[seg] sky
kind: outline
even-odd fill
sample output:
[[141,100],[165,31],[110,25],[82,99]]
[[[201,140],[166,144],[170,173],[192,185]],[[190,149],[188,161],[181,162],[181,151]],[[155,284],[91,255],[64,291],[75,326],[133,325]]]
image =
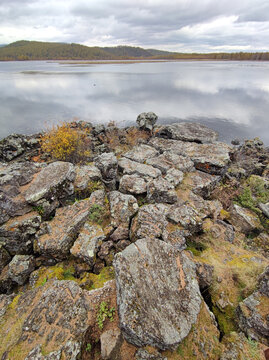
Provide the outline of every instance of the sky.
[[245,51],[269,51],[269,0],[0,0],[0,44],[6,44],[20,40],[29,40],[77,43],[89,46],[108,46],[127,45],[181,52],[222,52]]

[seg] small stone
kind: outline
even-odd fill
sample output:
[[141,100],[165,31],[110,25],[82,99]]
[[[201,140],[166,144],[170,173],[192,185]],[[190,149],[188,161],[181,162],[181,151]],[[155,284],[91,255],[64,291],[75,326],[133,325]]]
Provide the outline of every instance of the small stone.
[[34,271],[35,267],[35,260],[33,256],[29,255],[15,255],[10,263],[9,262],[8,269],[8,276],[11,280],[19,285],[23,285],[25,283],[29,276],[32,271]]
[[102,359],[107,360],[112,359],[113,357],[113,353],[117,351],[117,346],[118,348],[121,342],[121,334],[120,329],[116,328],[114,329],[108,330],[102,333],[100,337],[101,347],[101,353]]

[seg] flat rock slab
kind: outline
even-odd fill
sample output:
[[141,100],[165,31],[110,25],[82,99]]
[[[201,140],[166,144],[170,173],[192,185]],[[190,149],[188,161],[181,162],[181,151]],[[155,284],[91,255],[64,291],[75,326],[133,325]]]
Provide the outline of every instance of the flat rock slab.
[[166,151],[170,151],[176,154],[186,156],[190,158],[194,163],[196,169],[213,174],[219,175],[223,173],[226,169],[230,161],[229,153],[232,148],[228,145],[224,143],[220,142],[209,144],[199,144],[192,142],[186,142],[178,140],[165,139],[161,138],[154,138],[150,140],[149,144],[154,147],[158,150],[163,152]]
[[147,159],[146,162],[147,164],[157,168],[160,169],[163,174],[166,174],[169,169],[174,168],[183,172],[187,172],[192,170],[194,166],[194,164],[191,160],[191,159],[185,156],[179,155],[175,153],[172,151],[166,151],[160,155],[159,156]]
[[119,189],[122,193],[141,194],[146,193],[147,189],[147,181],[143,178],[138,175],[134,174],[132,175],[123,175],[120,180]]
[[116,277],[118,310],[120,319],[120,327],[127,341],[137,346],[151,345],[163,350],[168,349],[173,349],[187,336],[196,320],[200,311],[201,297],[195,274],[195,265],[186,255],[175,250],[173,246],[157,239],[141,239],[127,247],[124,251],[116,255],[114,262]]
[[152,178],[156,178],[161,176],[161,171],[149,165],[139,163],[126,158],[121,158],[119,161],[119,168],[122,170],[123,174],[127,174],[130,175],[135,174],[147,179]]
[[135,147],[131,150],[126,153],[125,152],[122,156],[134,161],[138,162],[143,164],[146,160],[154,157],[158,155],[159,153],[155,148],[144,144],[142,144]]
[[73,244],[80,229],[88,218],[92,202],[91,200],[84,200],[73,204],[73,205],[57,209],[55,217],[52,221],[45,223],[45,231],[46,233],[38,237],[35,246],[35,251],[46,256],[51,256],[55,258],[60,259],[67,257],[69,255],[69,251]]
[[184,122],[182,123],[177,123],[160,127],[157,131],[157,136],[170,139],[180,140],[193,142],[204,143],[208,143],[218,140],[218,133],[211,129],[199,123]]
[[58,198],[64,197],[68,194],[72,194],[74,189],[71,183],[75,178],[75,174],[74,167],[71,163],[58,161],[50,164],[39,172],[29,186],[25,194],[25,198],[27,202],[33,204],[44,198],[51,200],[55,196]]

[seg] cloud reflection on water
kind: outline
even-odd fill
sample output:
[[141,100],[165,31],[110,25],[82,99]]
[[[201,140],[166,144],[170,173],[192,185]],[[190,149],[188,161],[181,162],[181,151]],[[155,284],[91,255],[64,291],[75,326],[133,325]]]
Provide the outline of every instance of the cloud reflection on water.
[[269,107],[269,63],[194,62],[127,64],[107,64],[76,67],[67,65],[63,66],[54,63],[34,62],[31,69],[31,63],[12,63],[0,64],[0,119],[1,127],[0,138],[12,132],[37,132],[50,124],[62,120],[70,120],[74,117],[95,123],[113,120],[121,125],[134,124],[137,115],[144,111],[155,111],[159,116],[161,121],[194,120],[209,124],[222,133],[222,139],[229,141],[235,137],[248,137],[259,136],[269,145],[268,121]]

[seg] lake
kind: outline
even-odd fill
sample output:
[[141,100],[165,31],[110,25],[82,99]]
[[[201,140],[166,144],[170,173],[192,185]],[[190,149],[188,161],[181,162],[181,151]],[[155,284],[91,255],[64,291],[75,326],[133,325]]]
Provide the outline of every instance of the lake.
[[0,62],[0,139],[11,133],[33,133],[45,129],[62,120],[78,119],[98,123],[107,123],[114,120],[118,126],[133,125],[139,113],[152,111],[159,115],[159,123],[170,123],[180,121],[198,121],[220,132],[220,139],[228,142],[234,138],[251,138],[258,136],[269,146],[269,62],[212,62],[208,61],[194,62],[168,62],[80,64],[73,64],[39,61],[31,62]]

